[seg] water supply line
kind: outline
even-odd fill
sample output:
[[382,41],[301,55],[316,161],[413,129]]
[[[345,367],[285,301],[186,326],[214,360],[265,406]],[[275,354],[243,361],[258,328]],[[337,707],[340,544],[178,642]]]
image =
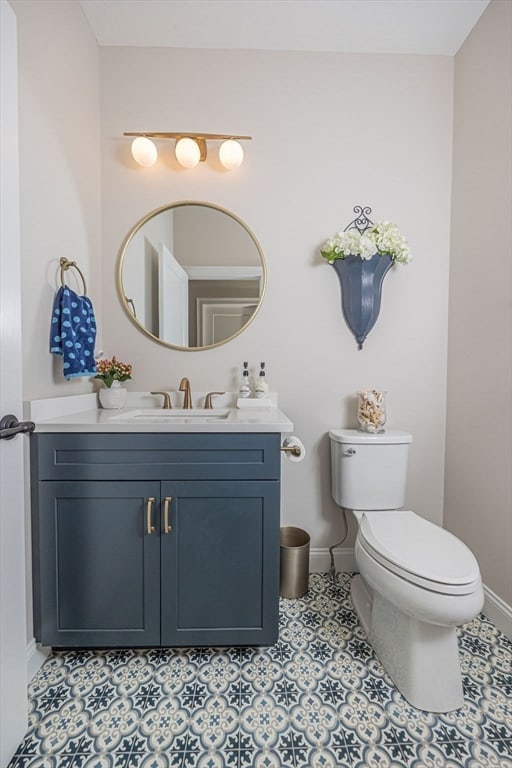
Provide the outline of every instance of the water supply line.
[[344,526],[344,534],[341,540],[329,547],[330,561],[330,567],[328,575],[333,584],[337,579],[337,572],[335,567],[333,550],[343,544],[347,537],[348,533],[348,525],[346,513],[346,509],[343,507],[341,507],[342,514]]

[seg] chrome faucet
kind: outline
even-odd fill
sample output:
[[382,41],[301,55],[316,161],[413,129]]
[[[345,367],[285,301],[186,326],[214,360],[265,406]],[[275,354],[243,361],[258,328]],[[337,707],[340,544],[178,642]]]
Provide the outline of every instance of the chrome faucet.
[[184,377],[181,380],[179,387],[179,391],[184,392],[183,409],[192,409],[191,394],[190,383],[188,378]]

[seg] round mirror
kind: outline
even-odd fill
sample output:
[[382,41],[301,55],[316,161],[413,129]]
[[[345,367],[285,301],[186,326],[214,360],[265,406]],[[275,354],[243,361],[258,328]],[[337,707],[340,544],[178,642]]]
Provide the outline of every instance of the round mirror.
[[240,334],[253,319],[261,304],[266,284],[266,266],[261,247],[249,227],[233,213],[210,203],[184,201],[162,207],[149,213],[130,232],[122,248],[118,269],[118,291],[126,312],[139,329],[156,341],[172,348],[187,350],[207,349],[225,343]]

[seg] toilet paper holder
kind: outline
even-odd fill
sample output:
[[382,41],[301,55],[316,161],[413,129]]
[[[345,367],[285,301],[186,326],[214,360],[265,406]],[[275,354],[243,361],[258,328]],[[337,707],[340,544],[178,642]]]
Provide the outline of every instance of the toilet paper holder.
[[282,445],[280,449],[281,451],[291,455],[294,456],[299,457],[301,454],[301,447],[295,444],[291,444],[293,445]]

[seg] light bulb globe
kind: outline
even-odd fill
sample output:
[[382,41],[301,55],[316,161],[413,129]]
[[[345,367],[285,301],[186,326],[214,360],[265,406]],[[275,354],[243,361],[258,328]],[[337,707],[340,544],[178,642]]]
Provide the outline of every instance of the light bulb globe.
[[144,167],[152,167],[156,162],[158,155],[157,149],[154,143],[148,138],[143,136],[139,136],[132,141],[131,148],[131,153],[135,161],[140,165]]
[[197,166],[200,161],[200,148],[197,142],[193,139],[189,137],[185,137],[178,140],[175,147],[175,153],[177,161],[185,168],[192,168]]
[[243,163],[244,155],[243,149],[240,143],[232,139],[228,139],[221,144],[219,150],[219,158],[221,163],[226,169],[231,170],[238,168]]

